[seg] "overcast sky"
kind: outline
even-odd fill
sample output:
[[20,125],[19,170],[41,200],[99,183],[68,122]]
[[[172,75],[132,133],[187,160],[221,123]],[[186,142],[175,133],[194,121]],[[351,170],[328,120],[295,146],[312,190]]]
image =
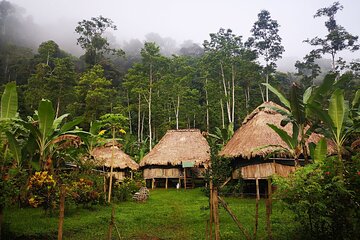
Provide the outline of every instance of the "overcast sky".
[[[263,9],[268,10],[273,18],[281,25],[279,33],[282,38],[285,49],[284,60],[291,59],[300,59],[312,48],[302,41],[307,38],[312,38],[316,36],[322,37],[327,33],[324,24],[325,18],[312,18],[317,9],[330,6],[334,0],[304,0],[300,1],[292,0],[207,0],[101,0],[7,0],[26,9],[25,15],[31,15],[35,23],[50,28],[48,38],[65,45],[70,41],[76,43],[76,36],[74,29],[78,21],[101,15],[113,20],[119,29],[113,33],[119,42],[136,38],[142,40],[147,33],[155,32],[164,37],[169,37],[175,39],[179,45],[185,40],[192,40],[197,43],[202,44],[205,39],[209,39],[209,33],[217,32],[221,28],[231,28],[235,34],[243,36],[245,41],[250,34],[250,30],[257,18],[257,14]],[[360,35],[360,0],[343,0],[339,2],[345,7],[336,16],[337,22],[353,35]],[[344,57],[348,59],[360,58],[360,50],[356,53],[344,53]],[[68,41],[62,40],[64,36],[68,37]],[[70,47],[60,46],[66,50]]]

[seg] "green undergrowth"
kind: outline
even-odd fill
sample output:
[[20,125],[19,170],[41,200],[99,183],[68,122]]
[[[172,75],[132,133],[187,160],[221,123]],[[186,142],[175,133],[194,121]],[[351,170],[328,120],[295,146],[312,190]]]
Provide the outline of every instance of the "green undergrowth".
[[[151,191],[149,200],[143,204],[130,201],[115,204],[115,222],[122,239],[152,239],[206,239],[207,222],[209,218],[208,199],[200,189],[189,190],[157,189]],[[47,217],[41,209],[26,208],[26,209],[11,208],[5,210],[4,223],[5,239],[57,239],[58,212],[51,217]],[[65,208],[64,231],[64,239],[106,239],[112,208],[111,206],[96,206],[91,209],[69,207]],[[254,229],[255,199],[243,199],[230,197],[225,199],[240,221],[252,236]],[[289,212],[283,210],[275,201],[272,216],[272,229],[274,239],[289,239],[296,226]],[[220,227],[222,239],[244,239],[244,237],[227,212],[221,206],[220,211]],[[259,218],[258,239],[267,239],[265,227],[265,201],[261,200],[259,210]],[[113,229],[113,239],[119,239],[116,229]]]

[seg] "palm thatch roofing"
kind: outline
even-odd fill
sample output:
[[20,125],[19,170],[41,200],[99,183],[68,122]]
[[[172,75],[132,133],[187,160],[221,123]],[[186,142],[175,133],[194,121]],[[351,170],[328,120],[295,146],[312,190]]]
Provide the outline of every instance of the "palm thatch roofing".
[[[244,119],[241,127],[236,131],[231,139],[222,150],[219,154],[220,156],[229,157],[239,157],[245,159],[250,159],[256,157],[265,157],[270,154],[279,149],[278,147],[268,145],[279,145],[285,148],[288,148],[285,142],[283,142],[276,132],[267,125],[268,123],[273,124],[287,132],[291,137],[292,131],[292,124],[287,124],[284,128],[279,125],[284,118],[282,115],[267,107],[275,107],[285,109],[278,105],[270,101],[262,104]],[[312,142],[317,143],[323,136],[319,134],[312,133],[306,143]],[[328,153],[334,153],[335,151],[334,144],[328,143]],[[292,157],[283,152],[277,152],[276,157]],[[263,148],[263,146],[268,146],[270,147]]]
[[206,139],[201,134],[200,130],[196,129],[183,129],[181,130],[168,130],[166,134],[162,138],[156,146],[144,157],[140,163],[141,167],[148,165],[169,165],[171,166],[180,165],[185,162],[194,162],[194,166],[202,165],[207,166],[210,160],[210,148]]
[[99,166],[111,167],[111,162],[112,154],[114,154],[114,158],[113,167],[116,168],[124,169],[129,168],[132,170],[138,170],[139,166],[135,161],[130,158],[130,156],[125,153],[121,150],[119,145],[106,144],[106,145],[99,147],[95,148],[92,152],[92,155],[95,159],[95,164]]

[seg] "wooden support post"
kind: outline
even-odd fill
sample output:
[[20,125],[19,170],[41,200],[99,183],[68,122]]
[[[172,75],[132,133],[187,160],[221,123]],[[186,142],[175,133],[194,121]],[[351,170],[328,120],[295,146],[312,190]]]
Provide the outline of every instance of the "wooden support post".
[[270,177],[267,181],[268,185],[268,197],[266,201],[266,228],[269,240],[272,240],[272,234],[271,223],[271,219],[272,203],[272,193],[271,184],[271,180]]
[[260,198],[259,189],[259,182],[257,177],[256,179],[256,195],[257,193],[256,199],[255,216],[255,226],[254,230],[253,239],[256,239],[258,226],[258,218],[259,202]]
[[213,208],[214,214],[213,214],[215,226],[215,240],[220,240],[220,228],[219,217],[218,200],[218,191],[216,187],[213,190]]
[[103,178],[104,184],[103,188],[104,187],[103,191],[104,189],[104,197],[105,203],[107,199],[106,198],[106,188],[107,190],[106,183],[106,177],[105,174]]
[[259,181],[257,177],[256,180],[256,199],[259,200],[260,198],[259,183]]
[[131,180],[133,180],[133,171],[130,171],[131,175]]
[[166,176],[165,188],[168,189],[168,178]]
[[272,187],[271,178],[269,178],[268,181],[268,195],[270,210],[270,214],[272,214]]
[[186,191],[186,168],[184,168],[184,188]]
[[154,189],[155,185],[154,187],[155,183],[155,180],[156,179],[152,178],[152,189]]
[[[62,240],[63,238],[63,228],[64,216],[64,212],[65,198],[66,192],[65,185],[63,185],[61,186],[60,195],[60,206],[59,217],[58,234],[58,240]],[[1,232],[0,234],[1,235]],[[1,239],[1,236],[0,237]]]
[[112,239],[112,230],[114,225],[114,221],[115,209],[114,204],[112,207],[112,211],[111,218],[109,226],[107,239],[110,240]]

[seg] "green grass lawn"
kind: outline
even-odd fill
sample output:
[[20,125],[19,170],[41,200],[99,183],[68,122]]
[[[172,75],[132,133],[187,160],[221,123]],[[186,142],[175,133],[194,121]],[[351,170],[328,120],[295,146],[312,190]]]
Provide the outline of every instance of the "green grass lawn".
[[[208,199],[200,189],[188,190],[174,190],[157,189],[150,192],[150,197],[146,203],[126,202],[115,204],[116,223],[123,239],[205,239],[206,225],[209,218]],[[43,210],[27,208],[23,209],[13,208],[5,210],[4,220],[7,233],[6,239],[57,239],[57,231],[58,217],[45,217]],[[73,207],[65,210],[64,231],[64,239],[106,239],[111,213],[111,206],[96,206],[93,210]],[[255,209],[255,199],[224,198],[240,221],[251,234],[253,234]],[[289,239],[289,235],[295,226],[290,213],[281,209],[275,201],[272,218],[272,226],[274,239]],[[226,211],[220,207],[220,229],[222,239],[244,239],[242,234]],[[258,239],[267,239],[265,228],[265,202],[261,200],[259,211],[259,222]],[[119,239],[114,228],[113,239]]]

